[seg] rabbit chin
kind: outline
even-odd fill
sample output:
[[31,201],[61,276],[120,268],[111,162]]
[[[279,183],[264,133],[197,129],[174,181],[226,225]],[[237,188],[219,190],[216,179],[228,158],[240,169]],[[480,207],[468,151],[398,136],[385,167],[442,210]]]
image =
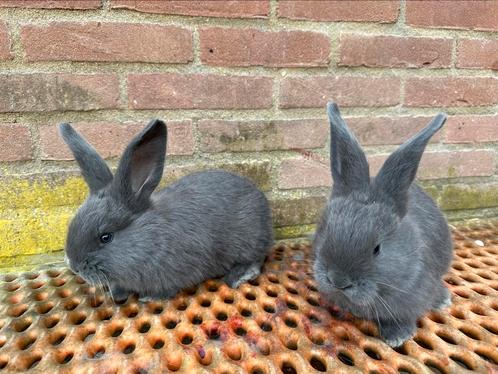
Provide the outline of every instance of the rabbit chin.
[[366,307],[374,302],[375,298],[375,291],[366,285],[364,286],[356,286],[352,288],[344,290],[338,290],[337,293],[349,303],[361,307]]
[[356,286],[350,289],[342,290],[328,287],[328,292],[323,292],[328,300],[336,305],[343,310],[351,313],[359,317],[371,317],[369,312],[375,303],[377,296],[377,292],[376,287],[368,284],[365,284],[360,286]]

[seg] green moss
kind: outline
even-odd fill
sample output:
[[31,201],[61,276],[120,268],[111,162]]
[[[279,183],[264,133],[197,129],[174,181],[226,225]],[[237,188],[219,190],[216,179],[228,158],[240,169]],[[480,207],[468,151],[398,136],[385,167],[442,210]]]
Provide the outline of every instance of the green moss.
[[498,185],[493,184],[481,185],[447,185],[443,187],[438,200],[440,205],[443,210],[458,210],[484,208],[494,207],[498,206]]
[[447,171],[447,177],[450,178],[454,178],[458,176],[458,173],[455,167],[454,166],[450,166]]
[[279,240],[282,239],[304,237],[311,235],[315,230],[316,225],[300,225],[296,226],[290,226],[275,228],[275,239]]
[[265,161],[258,161],[260,162],[240,163],[226,163],[215,165],[210,165],[206,164],[182,166],[177,168],[171,167],[166,167],[166,171],[160,186],[163,187],[171,183],[188,174],[209,169],[222,169],[237,173],[246,177],[253,181],[261,190],[266,191],[271,190],[271,166],[269,162]]
[[229,164],[219,165],[220,168],[240,174],[248,178],[254,182],[261,190],[266,191],[271,190],[271,166],[269,162],[252,162],[254,163]]
[[293,199],[279,199],[271,201],[272,211],[275,226],[287,226],[307,224],[313,224],[317,222],[326,204],[327,198],[324,196],[310,196],[308,197]]
[[436,186],[432,185],[422,185],[422,187],[426,193],[430,196],[437,202],[440,196],[440,191]]

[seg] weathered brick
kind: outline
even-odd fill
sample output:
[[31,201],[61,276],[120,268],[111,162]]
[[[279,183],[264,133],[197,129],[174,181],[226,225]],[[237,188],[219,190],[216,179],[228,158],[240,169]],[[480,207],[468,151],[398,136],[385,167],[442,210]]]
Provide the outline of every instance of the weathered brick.
[[498,142],[498,116],[486,115],[477,116],[473,115],[461,115],[459,116],[453,116],[449,117],[445,126],[445,143],[469,143]]
[[326,142],[329,130],[326,120],[310,120],[268,121],[236,121],[204,120],[200,121],[198,128],[201,138],[201,150],[205,152],[219,152],[228,151],[237,152],[274,150],[300,148],[316,148],[323,147]]
[[405,85],[405,106],[418,107],[445,106],[449,107],[494,105],[498,102],[498,79],[490,77],[426,77],[422,78],[407,78]]
[[61,110],[90,110],[112,108],[118,108],[119,90],[119,84],[117,76],[110,74],[5,74],[0,76],[0,112],[45,112]]
[[6,60],[14,58],[11,52],[11,43],[8,30],[5,23],[1,22],[0,23],[0,60]]
[[374,36],[354,34],[346,34],[340,36],[340,56],[339,65],[344,66],[390,67],[420,68],[425,67],[436,68],[449,67],[451,63],[452,40],[443,38],[413,37],[404,37],[381,35]]
[[87,23],[61,22],[47,25],[29,25],[22,28],[21,37],[27,61],[116,61],[166,63],[187,63],[193,59],[192,36],[190,31],[180,27],[146,24],[112,23],[91,22]]
[[134,109],[238,109],[269,108],[272,104],[272,78],[266,77],[236,76],[226,76],[211,74],[185,74],[166,73],[164,74],[132,74],[128,76],[128,88],[129,106]]
[[498,206],[498,185],[493,183],[485,184],[479,183],[481,184],[453,184],[443,186],[442,191],[439,197],[438,202],[441,208],[445,210],[476,209],[481,208],[486,208]]
[[[495,170],[495,156],[494,151],[488,150],[473,150],[471,151],[457,151],[425,152],[420,163],[417,178],[422,180],[429,179],[487,176],[493,175]],[[382,155],[373,155],[368,158],[370,166],[371,175],[376,175],[388,155],[380,154]]]
[[269,13],[269,0],[204,0],[200,1],[186,0],[169,0],[165,1],[135,0],[111,0],[111,8],[131,9],[141,12],[193,16],[221,17],[230,18],[266,18]]
[[272,32],[253,29],[219,28],[219,27],[200,29],[200,37],[201,59],[205,64],[223,66],[253,66],[258,65],[276,67],[327,66],[329,62],[330,42],[328,36],[320,33],[304,31],[286,31]]
[[468,68],[487,69],[498,70],[498,40],[484,39],[462,39],[458,42],[457,53],[457,57],[456,66],[462,68]]
[[447,0],[431,1],[433,0],[415,1],[411,0],[406,2],[406,23],[413,26],[445,28],[487,30],[498,30],[498,2],[494,1],[470,1],[458,0],[460,1]]
[[29,160],[33,158],[32,149],[32,144],[31,135],[28,127],[20,124],[0,124],[0,161],[16,161]]
[[[123,124],[113,123],[78,123],[73,126],[95,147],[102,157],[107,158],[120,156],[128,143],[146,124],[133,124],[127,123]],[[42,126],[39,128],[40,134],[41,157],[45,160],[70,160],[74,159],[72,154],[69,149],[63,142],[58,133],[57,126]],[[168,137],[167,154],[172,155],[184,155],[193,153],[193,145],[192,126],[191,121],[183,121],[179,122],[168,122]]]
[[[489,176],[494,175],[495,169],[495,155],[493,150],[473,150],[471,151],[446,151],[438,152],[430,151],[424,153],[417,174],[418,179],[423,180],[447,178]],[[314,155],[310,157],[283,160],[279,170],[278,187],[282,189],[287,189],[321,187],[330,187],[332,184],[329,160],[321,155]],[[387,158],[390,154],[367,155],[371,176],[375,176]]]
[[309,197],[295,198],[281,198],[270,201],[274,225],[278,227],[299,225],[316,223],[321,215],[321,213],[325,207],[327,200],[326,196],[307,196]]
[[47,112],[59,110],[88,110],[114,108],[118,108],[119,90],[118,78],[112,74],[5,74],[0,76],[0,112]]
[[326,21],[343,21],[366,22],[393,23],[397,20],[399,11],[399,1],[373,1],[365,0],[361,1],[305,0],[280,0],[278,3],[278,13],[279,17],[287,18],[297,20]]
[[372,106],[376,107],[397,105],[400,101],[400,80],[396,77],[361,77],[339,76],[316,76],[312,77],[290,77],[283,79],[280,89],[280,108],[301,108],[324,107],[328,101],[333,99],[341,106],[363,106],[368,107]]
[[187,165],[166,165],[162,184],[165,185],[170,183],[188,174],[199,171],[211,169],[220,169],[230,171],[246,177],[252,181],[263,191],[268,191],[272,189],[271,180],[271,163],[267,161],[257,161],[247,162],[248,161],[240,163],[227,163],[205,164],[198,163]]
[[84,9],[96,9],[101,8],[102,4],[102,0],[0,0],[0,7],[8,7],[27,8],[50,9]]
[[[401,117],[353,117],[351,118],[345,117],[345,120],[359,141],[361,145],[365,146],[386,145],[393,145],[403,143],[423,128],[430,122],[431,118],[422,116],[418,117],[405,116]],[[441,137],[440,131],[432,137],[431,142],[439,142]]]
[[279,168],[278,183],[278,188],[283,189],[307,188],[314,187],[331,187],[331,176],[329,164],[325,162],[317,161],[313,159],[299,158],[295,159],[291,159],[283,160]]
[[[346,122],[359,141],[362,146],[393,145],[401,144],[428,125],[432,118],[431,116],[425,116],[375,117],[365,116],[367,117],[344,117]],[[322,147],[329,135],[329,127],[328,120],[296,120],[306,125],[312,121],[314,128],[320,130],[313,132],[303,126],[297,127],[289,131],[289,138],[294,132],[294,137],[303,136],[303,142],[305,137],[309,137],[309,140],[316,138],[317,142],[322,137],[322,143],[318,144],[314,147],[309,145],[304,147],[301,140],[297,140],[302,145],[295,144],[289,145],[287,149],[312,148]],[[430,143],[436,143],[441,141],[441,132],[438,132],[431,138]]]

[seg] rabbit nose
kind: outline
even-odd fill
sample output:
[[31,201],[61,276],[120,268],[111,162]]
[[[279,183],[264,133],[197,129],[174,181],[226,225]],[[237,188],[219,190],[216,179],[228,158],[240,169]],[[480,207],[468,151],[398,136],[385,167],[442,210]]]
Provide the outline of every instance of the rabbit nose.
[[351,279],[347,276],[347,275],[339,273],[329,273],[328,278],[334,287],[338,289],[343,290],[353,287]]

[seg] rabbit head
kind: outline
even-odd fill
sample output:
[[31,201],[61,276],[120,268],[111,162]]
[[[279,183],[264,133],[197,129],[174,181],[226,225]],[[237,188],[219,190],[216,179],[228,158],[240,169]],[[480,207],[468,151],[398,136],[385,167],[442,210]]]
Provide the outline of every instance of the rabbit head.
[[445,121],[444,114],[438,114],[429,125],[402,145],[388,157],[375,178],[370,178],[368,161],[356,138],[343,120],[335,103],[329,103],[327,107],[331,136],[330,157],[333,186],[332,194],[316,235],[313,246],[315,255],[314,269],[316,278],[321,291],[335,300],[341,300],[361,308],[376,302],[382,288],[387,289],[396,283],[391,279],[414,276],[421,271],[412,268],[419,266],[418,259],[416,231],[408,230],[403,235],[399,235],[402,226],[408,224],[403,220],[409,206],[409,190],[415,177],[422,154],[431,136],[440,129]]
[[167,132],[166,124],[159,120],[153,120],[133,139],[125,149],[114,176],[102,158],[90,144],[67,123],[59,125],[60,134],[71,150],[79,166],[90,191],[89,196],[79,209],[70,223],[66,243],[66,256],[69,266],[90,283],[108,282],[111,275],[130,274],[129,266],[142,255],[139,248],[147,244],[147,236],[150,230],[150,220],[147,216],[152,193],[161,180],[165,159]]

